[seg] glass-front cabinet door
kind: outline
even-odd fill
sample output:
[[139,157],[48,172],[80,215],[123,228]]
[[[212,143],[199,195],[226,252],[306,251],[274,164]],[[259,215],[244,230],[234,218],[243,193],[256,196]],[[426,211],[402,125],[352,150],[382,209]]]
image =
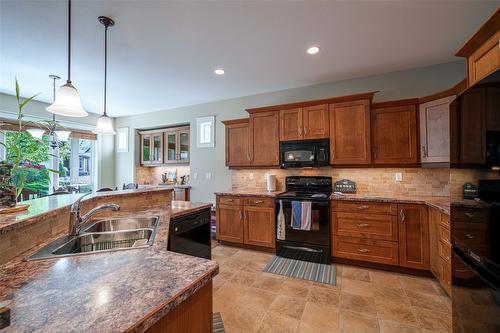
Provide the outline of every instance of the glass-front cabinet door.
[[163,163],[163,132],[159,132],[161,133],[157,133],[151,134],[151,163],[155,164],[159,164]]
[[178,157],[180,162],[189,162],[189,147],[190,143],[189,136],[189,129],[185,129],[187,130],[183,130],[179,131],[179,153]]
[[149,164],[151,161],[151,135],[141,134],[141,163],[144,164]]
[[166,144],[165,155],[165,163],[176,163],[177,161],[177,132],[178,131],[174,130],[173,131],[169,131],[165,132],[165,140]]

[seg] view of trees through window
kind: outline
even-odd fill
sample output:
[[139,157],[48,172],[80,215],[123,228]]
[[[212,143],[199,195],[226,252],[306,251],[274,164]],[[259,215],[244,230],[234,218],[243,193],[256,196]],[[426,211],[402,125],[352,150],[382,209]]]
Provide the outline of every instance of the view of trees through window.
[[[57,188],[71,186],[80,189],[81,192],[86,192],[92,190],[92,170],[93,148],[94,145],[92,140],[78,139],[71,139],[59,148],[59,158],[56,159],[52,149],[49,145],[49,137],[45,134],[42,140],[36,140],[26,131],[21,134],[20,146],[26,159],[32,163],[42,167],[29,169],[25,179],[25,189],[31,193],[35,194],[35,197],[44,196],[49,194],[51,187]],[[7,161],[13,161],[15,155],[14,146],[16,132],[5,132],[5,157]],[[56,169],[56,167],[51,165],[51,160],[57,160],[59,173],[58,184],[52,184],[47,177],[43,175],[47,173],[47,168],[52,168]],[[72,155],[72,149],[76,150]],[[14,175],[14,183],[17,179]]]

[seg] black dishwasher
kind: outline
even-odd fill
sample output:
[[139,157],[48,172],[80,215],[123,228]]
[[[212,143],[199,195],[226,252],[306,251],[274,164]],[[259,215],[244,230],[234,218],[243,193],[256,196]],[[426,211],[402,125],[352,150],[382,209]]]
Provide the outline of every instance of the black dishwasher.
[[210,221],[211,217],[209,207],[208,209],[187,215],[181,216],[170,220],[168,250],[175,252],[199,257],[209,259],[211,259],[211,254]]

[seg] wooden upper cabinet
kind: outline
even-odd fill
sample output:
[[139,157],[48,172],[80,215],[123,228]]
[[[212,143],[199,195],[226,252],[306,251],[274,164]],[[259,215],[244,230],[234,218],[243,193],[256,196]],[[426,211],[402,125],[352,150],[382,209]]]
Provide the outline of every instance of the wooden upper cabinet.
[[486,130],[491,131],[500,131],[500,112],[497,111],[500,109],[500,86],[489,86],[485,88],[485,97],[486,119]]
[[242,120],[224,122],[225,126],[226,140],[226,166],[245,166],[250,164],[249,135],[249,119],[244,119]]
[[317,139],[328,138],[329,134],[329,129],[328,122],[329,116],[327,104],[322,104],[298,108],[281,110],[279,114],[280,120],[280,141],[286,141],[308,139]]
[[279,112],[275,111],[266,112],[251,113],[249,123],[250,137],[250,157],[252,166],[279,166]]
[[390,106],[394,102],[374,104],[372,111],[371,109],[373,164],[415,164],[418,162],[417,143],[417,133],[416,108],[415,104]]
[[420,154],[422,163],[436,163],[434,162],[446,163],[450,161],[450,103],[455,99],[455,95],[424,103],[419,105],[420,135]]
[[[472,88],[465,92],[461,97],[460,120],[460,163],[465,164],[480,164],[485,163],[485,109],[484,105],[485,97],[485,90],[481,88]],[[461,138],[467,138],[465,140]]]
[[429,243],[428,209],[426,205],[410,204],[398,204],[398,211],[399,233],[399,265],[404,267],[427,270],[430,268]]
[[283,110],[280,111],[280,141],[299,140],[303,138],[303,129],[302,108],[296,108],[295,109]]
[[321,139],[329,137],[329,116],[328,107],[326,104],[318,105],[302,108],[303,122],[303,134],[304,139]]
[[331,164],[341,165],[344,164],[369,164],[371,160],[370,135],[370,100],[354,101],[330,104],[330,152]]

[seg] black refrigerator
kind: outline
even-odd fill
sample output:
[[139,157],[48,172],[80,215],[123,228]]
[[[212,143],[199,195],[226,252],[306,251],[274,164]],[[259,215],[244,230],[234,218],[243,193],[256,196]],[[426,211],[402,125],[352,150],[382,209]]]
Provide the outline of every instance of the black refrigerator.
[[450,106],[450,148],[451,156],[450,185],[451,197],[450,218],[452,254],[452,316],[453,332],[500,332],[500,115],[500,72],[497,71],[462,93]]

